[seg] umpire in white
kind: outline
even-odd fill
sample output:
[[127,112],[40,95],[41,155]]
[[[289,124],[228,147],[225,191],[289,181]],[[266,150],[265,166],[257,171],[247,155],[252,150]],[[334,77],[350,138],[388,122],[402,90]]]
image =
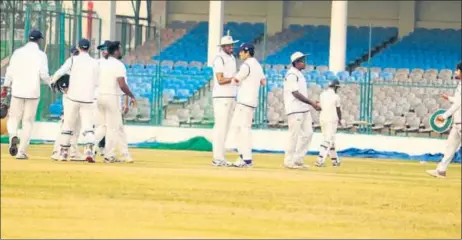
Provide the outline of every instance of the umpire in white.
[[448,137],[446,144],[447,144],[444,154],[443,158],[435,170],[428,170],[427,173],[433,176],[442,178],[446,177],[446,173],[447,169],[455,154],[461,147],[462,129],[461,123],[462,125],[461,114],[462,116],[461,101],[462,92],[461,90],[462,68],[462,61],[457,65],[456,74],[456,78],[459,82],[455,92],[454,96],[449,96],[446,94],[442,94],[441,97],[446,100],[450,101],[452,104],[450,108],[442,115],[437,117],[436,121],[443,122],[452,115],[453,119],[453,125]]
[[70,71],[69,87],[67,92],[68,102],[65,109],[62,135],[60,141],[61,145],[60,160],[65,161],[67,160],[71,136],[78,133],[75,132],[76,119],[75,115],[80,114],[81,122],[81,126],[84,138],[86,160],[91,163],[95,163],[94,158],[93,150],[95,138],[93,126],[94,122],[93,117],[93,105],[95,90],[97,86],[99,73],[98,69],[99,65],[97,61],[89,55],[90,41],[86,39],[81,39],[78,44],[79,51],[79,55],[73,57],[67,60],[61,68],[54,74],[52,82],[54,82],[62,76]]
[[235,41],[230,35],[222,37],[221,42],[220,41],[221,50],[215,58],[213,63],[214,79],[213,94],[212,92],[214,115],[213,142],[213,157],[212,166],[229,166],[230,164],[225,158],[225,144],[230,126],[232,114],[235,106],[236,86],[232,81],[232,79],[235,75],[237,70],[237,65],[235,57],[233,55],[234,44],[238,42],[238,40]]
[[[28,159],[27,152],[35,119],[40,96],[40,79],[49,85],[50,78],[48,70],[48,62],[46,54],[40,50],[39,45],[43,36],[41,32],[37,30],[32,30],[29,34],[29,42],[22,47],[14,51],[10,59],[9,66],[6,71],[4,87],[2,91],[2,97],[10,86],[12,97],[9,111],[9,116],[7,124],[10,142],[9,153],[17,159]],[[18,133],[18,125],[22,120],[22,129],[19,144]]]
[[288,118],[288,127],[289,133],[287,147],[285,152],[284,167],[289,168],[304,168],[304,157],[309,147],[313,135],[312,118],[309,105],[319,111],[320,109],[319,105],[315,102],[309,99],[308,99],[306,79],[301,72],[305,67],[306,55],[300,52],[295,52],[290,58],[292,66],[287,73],[284,80],[284,98],[285,112]]

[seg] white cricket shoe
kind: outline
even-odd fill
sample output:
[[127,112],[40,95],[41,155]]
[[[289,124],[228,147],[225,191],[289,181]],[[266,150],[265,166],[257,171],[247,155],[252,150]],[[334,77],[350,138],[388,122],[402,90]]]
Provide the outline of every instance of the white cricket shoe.
[[16,159],[19,160],[28,160],[29,158],[27,154],[23,152],[18,152],[16,155]]
[[314,165],[314,166],[319,167],[326,167],[326,166],[324,162],[316,161]]
[[86,161],[86,158],[82,153],[78,152],[74,152],[70,154],[70,161]]
[[232,166],[232,163],[229,162],[225,160],[213,160],[212,162],[212,166],[219,167],[227,167]]
[[111,157],[104,157],[104,163],[111,163],[120,162],[113,156]]
[[235,166],[233,167],[242,168],[252,168],[253,166],[252,160],[249,161],[251,162],[247,162],[241,159],[239,159],[231,165]]
[[58,161],[60,158],[59,152],[57,151],[53,151],[52,156],[51,154],[51,159],[55,161]]
[[441,178],[446,178],[446,172],[441,172],[437,170],[427,170],[426,173],[434,177]]
[[294,164],[295,165],[302,168],[309,168],[309,165],[305,165],[303,161],[295,161]]
[[122,160],[121,158],[120,162],[130,163],[134,163],[134,161],[129,153],[123,153],[122,156]]

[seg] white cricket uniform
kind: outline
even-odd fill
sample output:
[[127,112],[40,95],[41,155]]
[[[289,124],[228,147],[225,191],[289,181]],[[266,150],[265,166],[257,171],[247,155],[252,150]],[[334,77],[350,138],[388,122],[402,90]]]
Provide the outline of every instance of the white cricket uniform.
[[122,148],[121,150],[123,154],[128,154],[128,146],[123,125],[121,107],[121,97],[123,94],[118,83],[117,79],[122,77],[126,80],[127,78],[125,65],[116,58],[110,57],[105,61],[101,61],[100,64],[99,87],[98,106],[99,117],[102,125],[103,123],[106,128],[106,135],[105,158],[110,158],[115,157],[115,148],[118,142]]
[[[72,135],[70,142],[71,147],[70,148],[70,154],[71,158],[77,157],[77,155],[80,155],[78,149],[78,139],[80,134],[81,126],[80,114],[76,112],[75,134]],[[59,131],[56,138],[55,137],[55,141],[53,149],[53,153],[59,152],[60,148],[60,142],[59,140],[61,136],[63,130],[64,116],[65,115],[61,116],[61,123]],[[67,92],[62,94],[62,98],[63,110],[65,111],[69,101],[70,101],[67,96]],[[72,56],[70,57],[70,58],[73,63]],[[70,75],[70,72],[66,73]]]
[[40,50],[38,44],[33,42],[29,42],[22,47],[14,51],[10,59],[8,68],[6,70],[4,86],[11,87],[11,92],[12,96],[9,111],[9,117],[7,123],[7,127],[11,144],[11,139],[18,136],[18,125],[22,121],[22,128],[18,153],[26,153],[28,148],[39,101],[40,95],[40,79],[50,85],[50,78],[48,70],[48,63],[47,56],[44,52]]
[[63,130],[60,142],[62,148],[66,149],[70,147],[70,140],[72,135],[76,134],[76,124],[77,120],[76,115],[80,114],[81,127],[83,131],[84,143],[88,148],[85,154],[89,155],[92,146],[94,145],[95,140],[93,126],[94,122],[93,117],[93,111],[94,91],[98,84],[98,62],[87,53],[81,51],[79,55],[67,60],[64,64],[54,75],[54,80],[56,80],[66,73],[70,71],[69,87],[67,93],[68,100],[65,108],[64,115]]
[[236,138],[238,151],[242,156],[242,160],[252,160],[252,146],[251,131],[255,108],[258,106],[259,94],[261,80],[265,78],[263,70],[258,60],[253,57],[250,57],[244,61],[235,77],[239,82],[236,106],[233,115],[231,125]]
[[320,98],[321,113],[320,114],[320,122],[321,130],[324,140],[320,146],[320,151],[318,159],[318,163],[324,163],[328,152],[333,162],[339,161],[336,151],[335,144],[335,135],[337,130],[339,118],[338,119],[337,108],[341,107],[339,95],[335,92],[333,88],[328,88],[321,93]]
[[213,142],[213,160],[225,160],[225,144],[229,130],[232,116],[235,106],[236,91],[237,89],[235,83],[231,83],[222,85],[219,84],[216,75],[218,73],[222,73],[224,78],[231,78],[235,76],[237,69],[235,56],[226,54],[224,51],[220,51],[215,58],[213,65],[214,79],[213,94],[212,92],[214,115]]
[[308,97],[306,80],[303,74],[296,68],[292,67],[286,74],[284,82],[284,99],[285,113],[288,118],[288,131],[289,133],[287,145],[285,153],[284,163],[287,165],[294,164],[303,164],[303,160],[310,145],[313,133],[312,122],[312,118],[309,105],[295,98],[292,93],[297,91],[304,96]]
[[462,133],[461,118],[462,113],[461,108],[461,93],[462,95],[461,86],[460,81],[454,95],[448,99],[452,104],[450,108],[443,114],[443,118],[447,119],[448,117],[453,116],[453,125],[447,140],[447,144],[446,148],[444,152],[444,156],[440,163],[438,164],[437,169],[440,172],[445,172],[454,156],[456,151],[460,150],[461,144]]

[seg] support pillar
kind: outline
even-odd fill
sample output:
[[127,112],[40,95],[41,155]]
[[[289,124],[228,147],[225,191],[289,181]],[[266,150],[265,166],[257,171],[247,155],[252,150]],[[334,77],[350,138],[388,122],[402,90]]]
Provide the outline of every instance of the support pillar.
[[329,63],[329,70],[335,73],[345,70],[346,54],[347,21],[347,17],[348,1],[332,1],[331,16],[330,42]]
[[280,0],[276,0],[278,1],[267,1],[267,17],[266,15],[267,23],[267,33],[265,34],[272,35],[278,33],[276,32],[280,32],[283,30],[284,10],[284,1]]
[[401,38],[407,35],[413,31],[414,31],[416,20],[416,1],[400,1],[399,4],[399,14],[398,33],[398,37]]
[[223,35],[223,31],[224,9],[224,0],[220,0],[218,1],[209,1],[209,23],[208,46],[208,59],[207,57],[208,66],[212,66],[214,58],[218,51],[220,40]]
[[94,2],[94,4],[103,5],[108,9],[110,10],[108,11],[104,11],[102,15],[100,15],[102,22],[101,37],[102,41],[107,40],[116,40],[116,5],[117,1],[102,1],[100,2]]
[[151,1],[151,13],[152,21],[156,23],[156,27],[157,26],[161,28],[165,28],[167,23],[167,6],[168,2],[165,0],[159,0],[157,1]]

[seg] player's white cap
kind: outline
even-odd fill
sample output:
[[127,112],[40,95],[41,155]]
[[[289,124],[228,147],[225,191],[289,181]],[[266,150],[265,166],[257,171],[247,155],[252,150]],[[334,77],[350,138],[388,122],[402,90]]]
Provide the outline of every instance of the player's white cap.
[[233,40],[232,36],[226,35],[227,36],[223,36],[221,39],[220,44],[219,46],[228,45],[234,44],[240,41],[238,40]]
[[304,57],[308,56],[310,54],[304,54],[300,52],[296,52],[292,54],[290,58],[291,62],[292,63],[301,58]]

